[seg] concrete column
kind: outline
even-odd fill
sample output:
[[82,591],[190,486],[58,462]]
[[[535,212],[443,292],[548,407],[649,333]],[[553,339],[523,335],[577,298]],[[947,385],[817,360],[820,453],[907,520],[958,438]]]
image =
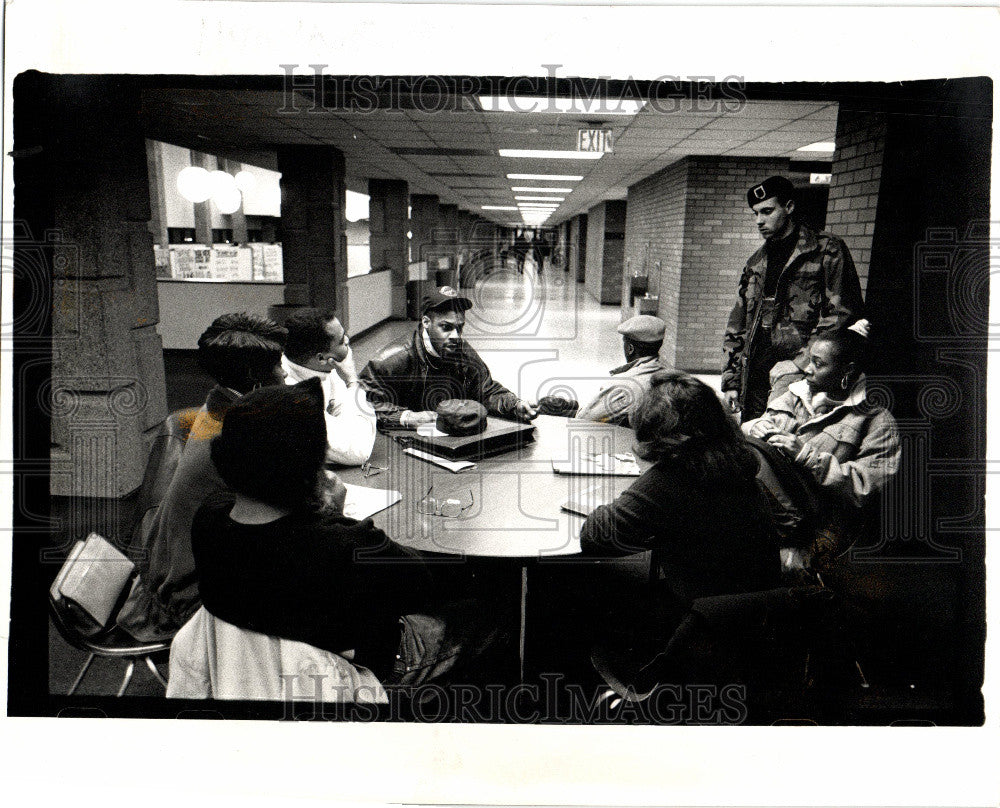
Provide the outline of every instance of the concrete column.
[[[240,207],[228,217],[233,234],[233,241],[241,245],[245,244],[249,241],[247,227],[246,217],[242,202]],[[240,171],[242,167],[240,163],[228,160],[222,160],[224,170],[234,176]]]
[[410,226],[412,234],[410,255],[412,261],[420,261],[427,260],[433,243],[433,232],[438,225],[439,215],[439,198],[435,195],[411,195],[410,200],[411,211]]
[[[211,199],[198,203],[194,203],[195,233],[195,242],[211,247],[213,243],[212,228]],[[191,150],[191,165],[201,167],[208,171],[212,171],[218,169],[218,163],[215,156]]]
[[35,317],[19,317],[19,332],[51,319],[51,383],[36,400],[16,403],[15,435],[26,417],[50,417],[50,493],[60,496],[118,498],[135,490],[142,483],[150,438],[166,414],[162,344],[155,327],[158,320],[156,276],[149,230],[150,202],[146,144],[139,117],[140,93],[138,83],[125,76],[106,81],[91,77],[18,76],[15,95],[35,102],[22,107],[14,138],[19,152],[14,168],[18,192],[14,262],[22,292],[32,289],[42,300],[51,282],[52,304]]
[[285,304],[333,308],[347,328],[347,252],[345,224],[346,192],[344,155],[339,149],[327,146],[296,145],[278,147],[277,152],[281,183],[282,252],[285,283]]
[[406,289],[408,262],[408,249],[407,232],[409,224],[407,215],[409,200],[407,182],[400,180],[370,179],[368,183],[369,197],[369,215],[371,264],[373,271],[388,268],[392,274],[392,317],[404,318],[406,314]]
[[167,221],[164,184],[174,180],[164,177],[162,150],[162,144],[158,141],[146,140],[147,174],[149,178],[151,217],[149,223],[149,230],[156,245],[167,247],[169,243],[167,228]]

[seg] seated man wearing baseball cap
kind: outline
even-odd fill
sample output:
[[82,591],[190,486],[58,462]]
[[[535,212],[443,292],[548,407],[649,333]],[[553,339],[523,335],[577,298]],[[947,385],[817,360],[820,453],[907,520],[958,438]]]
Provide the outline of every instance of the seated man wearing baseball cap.
[[410,428],[437,421],[436,406],[446,399],[470,399],[481,403],[489,414],[527,422],[537,416],[536,409],[494,380],[482,359],[462,338],[466,311],[472,307],[472,302],[447,285],[426,293],[422,301],[420,323],[411,340],[405,343],[391,343],[367,364],[359,378],[367,391],[381,428]]
[[659,358],[659,352],[662,347],[666,324],[662,319],[649,315],[637,315],[621,323],[617,328],[623,339],[623,349],[627,363],[610,371],[610,375],[614,377],[613,383],[604,389],[589,403],[584,405],[576,414],[578,419],[625,425],[629,425],[629,414],[635,404],[649,387],[650,378],[657,370],[670,369]]

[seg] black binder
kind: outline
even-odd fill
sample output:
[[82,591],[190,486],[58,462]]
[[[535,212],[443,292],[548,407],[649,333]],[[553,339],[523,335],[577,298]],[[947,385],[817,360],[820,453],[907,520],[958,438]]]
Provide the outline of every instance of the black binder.
[[463,460],[476,459],[519,449],[534,440],[534,425],[509,421],[491,416],[487,420],[487,426],[485,431],[476,435],[460,437],[446,436],[425,436],[415,433],[408,435],[414,447],[450,460]]

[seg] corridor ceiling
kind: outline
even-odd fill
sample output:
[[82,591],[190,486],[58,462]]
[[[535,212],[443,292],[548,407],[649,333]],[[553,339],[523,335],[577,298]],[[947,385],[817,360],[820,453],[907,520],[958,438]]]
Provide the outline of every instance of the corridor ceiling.
[[[349,189],[365,193],[367,178],[406,179],[410,193],[435,194],[447,202],[501,224],[521,223],[517,210],[483,210],[483,206],[516,206],[514,186],[573,188],[557,195],[565,198],[545,224],[553,226],[605,200],[624,199],[629,186],[688,155],[790,158],[805,161],[831,161],[832,152],[802,152],[801,147],[834,140],[838,103],[818,100],[747,100],[730,112],[717,103],[704,111],[693,99],[667,110],[647,104],[635,114],[586,113],[587,104],[577,99],[576,111],[552,112],[486,111],[476,95],[457,97],[449,109],[427,112],[405,103],[400,108],[356,111],[318,107],[311,96],[262,90],[147,88],[143,94],[143,121],[148,137],[276,170],[275,146],[291,144],[332,145],[345,152]],[[575,150],[579,129],[612,129],[615,151],[595,160],[500,157],[498,149]],[[566,182],[507,179],[509,173],[582,175],[582,181]],[[538,99],[538,110],[547,106],[544,97]]]

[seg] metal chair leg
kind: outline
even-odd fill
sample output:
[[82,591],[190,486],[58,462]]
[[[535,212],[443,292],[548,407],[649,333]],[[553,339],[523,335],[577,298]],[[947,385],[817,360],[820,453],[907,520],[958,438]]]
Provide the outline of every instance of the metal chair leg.
[[145,661],[150,670],[161,685],[165,688],[167,687],[167,683],[160,673],[156,665],[150,656],[145,656]]
[[131,680],[134,671],[135,663],[134,659],[130,657],[126,670],[125,675],[120,688],[117,694],[118,697],[122,697],[124,694]]
[[73,695],[77,688],[79,686],[88,670],[95,657],[95,653],[90,653],[89,657],[81,669],[72,685],[68,691],[67,695]]

